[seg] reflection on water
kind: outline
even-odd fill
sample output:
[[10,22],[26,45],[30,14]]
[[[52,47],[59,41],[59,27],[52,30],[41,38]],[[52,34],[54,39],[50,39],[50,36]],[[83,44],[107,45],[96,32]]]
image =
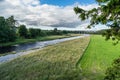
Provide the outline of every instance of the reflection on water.
[[82,37],[83,36],[76,36],[78,37],[73,37],[69,38],[59,39],[47,41],[43,41],[31,43],[29,43],[17,45],[5,47],[0,47],[0,54],[2,54],[10,52],[17,52],[15,53],[28,50],[37,48],[41,48],[46,46],[54,44],[65,41],[74,39]]
[[15,52],[13,51],[17,52],[24,51],[24,50],[28,50],[40,47],[42,45],[38,45],[35,41],[34,43],[30,43],[22,44],[11,46],[4,47],[0,47],[0,54],[11,52]]
[[15,46],[8,46],[6,47],[0,47],[0,54],[1,54],[14,51],[15,50]]

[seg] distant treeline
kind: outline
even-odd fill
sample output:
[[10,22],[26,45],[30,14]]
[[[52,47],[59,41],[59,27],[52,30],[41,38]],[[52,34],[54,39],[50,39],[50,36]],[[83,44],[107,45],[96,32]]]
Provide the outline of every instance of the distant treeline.
[[54,28],[54,30],[44,30],[31,28],[27,29],[25,25],[16,26],[16,19],[15,21],[14,16],[11,16],[8,18],[7,19],[1,16],[0,19],[0,43],[13,42],[17,40],[15,39],[23,38],[27,39],[31,39],[39,37],[47,36],[52,35],[61,35],[65,34],[72,33],[71,31],[67,31],[63,30],[64,31],[60,30],[57,30],[57,28]]
[[19,37],[26,38],[33,38],[40,37],[41,35],[41,37],[53,35],[60,35],[67,34],[70,32],[63,30],[64,31],[58,30],[56,29],[58,28],[54,28],[54,30],[44,30],[31,28],[27,29],[25,25],[20,25],[17,30],[19,30],[17,32]]
[[74,33],[87,34],[102,34],[106,33],[107,30],[110,30],[108,29],[102,29],[104,30],[92,31],[87,31],[83,30],[79,31],[75,31]]

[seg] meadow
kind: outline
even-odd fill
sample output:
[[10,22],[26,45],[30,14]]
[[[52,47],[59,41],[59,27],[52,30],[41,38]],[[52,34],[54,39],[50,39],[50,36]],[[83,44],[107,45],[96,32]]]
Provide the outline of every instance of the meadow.
[[76,66],[76,64],[82,55],[88,44],[90,39],[90,37],[86,37],[84,38],[78,39],[62,42],[62,43],[50,46],[47,47],[41,50],[35,52],[28,55],[23,56],[11,61],[6,63],[0,64],[0,79],[5,80],[79,80],[83,77],[79,76],[81,75],[81,71]]
[[91,36],[91,39],[90,44],[89,44],[87,49],[82,57],[82,58],[79,62],[78,66],[82,69],[83,75],[85,80],[103,80],[105,73],[107,68],[110,67],[114,59],[118,58],[120,55],[120,44],[118,43],[117,45],[113,45],[113,41],[111,40],[105,41],[105,37],[103,37],[100,35],[96,36],[95,34],[95,36]]
[[119,42],[118,44],[114,46],[112,40],[106,41],[105,42],[105,38],[99,35],[92,35],[94,36],[82,38],[69,41],[66,41],[55,45],[49,46],[43,49],[36,52],[32,53],[28,55],[23,56],[9,62],[2,64],[0,64],[0,79],[5,80],[103,80],[104,76],[105,76],[105,72],[108,67],[110,67],[114,59],[118,58],[120,55],[120,46]]

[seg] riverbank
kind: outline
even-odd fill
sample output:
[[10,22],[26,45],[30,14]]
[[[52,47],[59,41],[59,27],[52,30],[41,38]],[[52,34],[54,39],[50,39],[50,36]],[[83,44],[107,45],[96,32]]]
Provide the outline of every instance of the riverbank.
[[0,70],[1,68],[0,75],[0,79],[5,80],[13,79],[18,80],[80,80],[82,78],[81,73],[79,69],[76,69],[76,64],[83,53],[89,42],[90,38],[91,37],[81,37],[83,38],[68,41],[62,42],[62,43],[50,46],[47,47],[41,50],[39,50],[23,56],[11,61],[0,65]]
[[[35,51],[39,49],[41,49],[50,45],[55,45],[55,44],[67,41],[81,38],[87,37],[89,35],[82,35],[84,36],[79,36],[67,38],[59,39],[52,40],[46,41],[40,41],[36,43],[37,42],[33,43],[32,42],[32,46],[31,43],[23,44],[22,45],[22,46],[19,45],[12,48],[12,52],[11,50],[10,52],[6,54],[7,53],[0,54],[1,58],[0,56],[0,63],[2,63],[10,60],[16,58],[20,56],[25,55],[29,53],[30,53],[30,52],[35,50]],[[10,49],[8,48],[4,49],[6,50]]]
[[19,39],[21,38],[18,39],[14,42],[4,43],[0,43],[0,47],[13,46],[13,45],[22,44],[34,42],[40,41],[44,41],[58,39],[67,38],[76,36],[80,36],[80,34],[68,34],[66,35],[55,35],[42,37],[38,37],[34,39],[21,39],[23,38]]

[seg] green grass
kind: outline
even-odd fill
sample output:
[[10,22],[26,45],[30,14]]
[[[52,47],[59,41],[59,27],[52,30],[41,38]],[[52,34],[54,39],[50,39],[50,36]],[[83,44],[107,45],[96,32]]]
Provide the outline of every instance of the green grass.
[[0,42],[0,46],[3,46],[1,47],[6,46],[10,46],[18,44],[28,43],[33,42],[40,41],[44,41],[57,39],[66,38],[76,36],[80,36],[80,34],[69,34],[67,35],[54,35],[50,36],[38,37],[34,39],[26,39],[18,38],[15,42],[1,43]]
[[76,64],[80,58],[88,44],[90,39],[91,38],[87,37],[85,38],[77,39],[69,41],[68,41],[58,44],[50,46],[47,47],[42,50],[40,50],[36,52],[23,56],[11,61],[6,63],[0,64],[0,79],[5,80],[80,80],[82,78],[80,70],[76,67]]
[[105,74],[105,70],[109,67],[110,67],[114,59],[118,58],[120,55],[120,44],[118,44],[115,46],[113,45],[113,41],[109,40],[110,41],[105,41],[105,38],[101,36],[92,36],[91,39],[91,41],[81,60],[80,62],[79,60],[79,67],[83,68],[82,69],[83,75],[85,80],[103,80],[104,74]]

